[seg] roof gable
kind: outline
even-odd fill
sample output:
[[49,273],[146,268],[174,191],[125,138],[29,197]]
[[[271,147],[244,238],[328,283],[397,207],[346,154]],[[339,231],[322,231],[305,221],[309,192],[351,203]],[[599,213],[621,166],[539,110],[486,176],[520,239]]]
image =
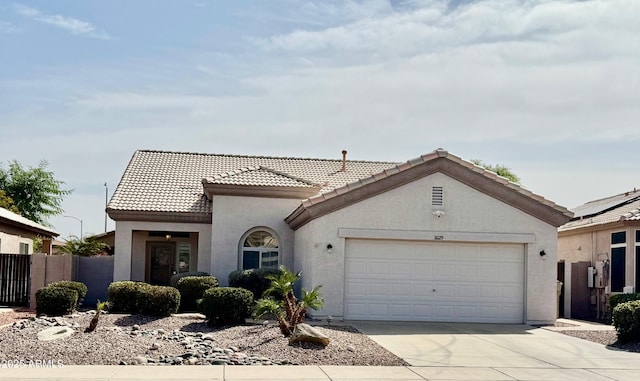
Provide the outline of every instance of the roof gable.
[[261,166],[254,166],[215,175],[202,180],[205,193],[210,200],[215,195],[255,196],[262,197],[274,197],[300,199],[304,199],[317,194],[321,191],[321,186],[312,182]]
[[568,221],[572,215],[570,211],[546,199],[527,190],[492,172],[440,149],[431,153],[384,170],[371,176],[307,199],[292,213],[285,220],[292,228],[296,229],[314,219],[365,199],[385,192],[434,173],[443,173],[467,185],[556,227]]

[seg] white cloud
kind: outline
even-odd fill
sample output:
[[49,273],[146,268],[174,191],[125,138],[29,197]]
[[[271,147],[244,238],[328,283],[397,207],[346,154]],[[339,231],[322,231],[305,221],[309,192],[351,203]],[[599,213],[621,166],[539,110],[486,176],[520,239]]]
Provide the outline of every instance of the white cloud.
[[374,17],[369,16],[360,18],[345,24],[320,30],[297,30],[292,32],[254,40],[258,46],[268,51],[308,54],[319,53],[337,60],[344,55],[361,55],[375,61],[435,52],[476,44],[544,41],[550,44],[580,43],[580,50],[572,53],[584,54],[595,48],[617,53],[630,51],[632,47],[639,47],[636,36],[639,31],[636,15],[640,13],[640,2],[632,0],[599,0],[583,1],[561,0],[552,1],[538,0],[490,0],[466,3],[450,9],[447,1],[429,1],[430,6],[410,7],[376,12]]
[[17,13],[28,18],[69,31],[71,33],[77,35],[82,35],[94,38],[107,40],[111,38],[106,31],[98,29],[96,26],[88,22],[74,18],[61,15],[51,15],[43,13],[37,9],[31,7],[20,5],[16,5],[15,8]]
[[4,21],[0,21],[0,34],[13,34],[18,33],[22,30],[21,29],[13,25],[12,23]]

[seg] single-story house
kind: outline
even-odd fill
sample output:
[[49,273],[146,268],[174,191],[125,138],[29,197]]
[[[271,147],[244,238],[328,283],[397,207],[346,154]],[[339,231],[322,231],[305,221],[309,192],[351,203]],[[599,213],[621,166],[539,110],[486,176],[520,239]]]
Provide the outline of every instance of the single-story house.
[[42,247],[40,251],[49,254],[51,253],[51,241],[60,234],[50,228],[30,220],[6,209],[0,207],[0,253],[9,254],[32,254],[34,249],[34,240],[37,236],[42,239]]
[[173,272],[208,271],[225,286],[229,272],[240,269],[286,266],[302,273],[302,287],[309,289],[323,284],[324,308],[312,312],[316,318],[375,320],[490,322],[545,324],[556,319],[556,290],[557,228],[572,218],[570,211],[441,148],[433,152],[402,163],[346,160],[346,150],[338,160],[185,153],[143,150],[135,152],[106,210],[115,223],[114,280],[138,280],[165,285]]
[[609,295],[626,292],[638,292],[640,288],[640,191],[635,190],[588,202],[574,209],[574,218],[558,228],[558,245],[559,275],[565,284],[564,299],[564,313],[565,317],[584,318],[606,317]]

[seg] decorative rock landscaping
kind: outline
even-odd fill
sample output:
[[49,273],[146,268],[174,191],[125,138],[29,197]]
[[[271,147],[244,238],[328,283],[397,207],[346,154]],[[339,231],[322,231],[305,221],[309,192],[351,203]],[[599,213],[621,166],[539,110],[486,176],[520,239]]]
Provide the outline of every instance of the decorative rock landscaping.
[[[290,345],[275,323],[221,327],[208,327],[200,314],[181,315],[159,318],[121,314],[103,314],[95,332],[83,333],[96,311],[89,311],[62,317],[35,317],[17,322],[0,330],[0,359],[25,360],[52,360],[67,365],[142,365],[146,366],[179,365],[346,365],[406,365],[403,361],[384,349],[364,335],[347,326],[314,326],[320,333],[332,339],[327,346],[309,343],[298,343]],[[41,341],[37,338],[39,333],[52,328],[56,332],[74,330],[69,336],[51,341]]]

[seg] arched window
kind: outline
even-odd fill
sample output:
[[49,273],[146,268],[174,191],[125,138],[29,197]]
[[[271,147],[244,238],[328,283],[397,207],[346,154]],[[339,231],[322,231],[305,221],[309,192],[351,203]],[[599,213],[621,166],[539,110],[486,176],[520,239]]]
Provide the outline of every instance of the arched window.
[[246,269],[269,268],[278,268],[279,262],[279,243],[277,238],[270,232],[263,230],[255,230],[246,235],[241,245],[241,267],[244,271]]

